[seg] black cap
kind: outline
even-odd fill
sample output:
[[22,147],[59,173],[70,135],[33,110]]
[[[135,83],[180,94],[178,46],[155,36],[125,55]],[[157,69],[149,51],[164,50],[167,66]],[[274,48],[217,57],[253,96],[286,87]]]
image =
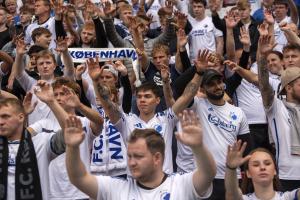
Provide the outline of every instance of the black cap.
[[219,79],[223,79],[223,75],[219,73],[219,72],[213,69],[209,69],[205,70],[205,71],[202,78],[201,86],[208,84],[211,80],[216,78]]

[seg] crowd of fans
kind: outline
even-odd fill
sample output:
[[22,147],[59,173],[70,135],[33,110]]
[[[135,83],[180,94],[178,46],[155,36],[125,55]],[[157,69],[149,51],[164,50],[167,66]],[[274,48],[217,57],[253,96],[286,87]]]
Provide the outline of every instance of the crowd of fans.
[[[0,200],[42,199],[60,200],[65,199],[86,200],[91,199],[166,200],[170,199],[247,200],[285,200],[300,199],[300,114],[300,40],[298,33],[300,1],[294,0],[193,0],[120,0],[116,1],[68,0],[3,0],[0,12]],[[86,58],[84,63],[77,63],[70,52],[71,48],[95,51],[113,50],[117,48],[134,49],[138,62],[137,67],[129,57],[109,59],[98,56]]]

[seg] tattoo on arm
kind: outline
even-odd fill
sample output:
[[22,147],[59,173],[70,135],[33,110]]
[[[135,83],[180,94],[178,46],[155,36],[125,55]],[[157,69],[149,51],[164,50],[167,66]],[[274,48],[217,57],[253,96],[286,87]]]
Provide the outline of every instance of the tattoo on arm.
[[110,114],[113,114],[114,117],[119,118],[121,117],[121,113],[118,107],[110,98],[110,93],[107,87],[100,84],[97,85],[98,93],[100,95],[100,99],[102,99],[102,105],[105,109],[105,106],[109,112],[110,113],[106,113],[110,116],[108,117],[111,118]]
[[199,86],[199,85],[192,82],[190,82],[186,87],[184,91],[183,96],[195,96],[198,90]]
[[258,70],[259,84],[259,88],[261,92],[264,106],[267,107],[271,106],[274,96],[274,92],[270,84],[269,83],[269,72],[267,68],[267,61],[265,57],[261,57],[261,58],[258,63]]

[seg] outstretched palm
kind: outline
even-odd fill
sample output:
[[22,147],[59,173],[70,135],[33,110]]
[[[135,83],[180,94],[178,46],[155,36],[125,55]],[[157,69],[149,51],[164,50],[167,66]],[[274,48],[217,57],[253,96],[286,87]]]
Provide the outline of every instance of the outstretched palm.
[[42,101],[46,103],[50,102],[54,100],[54,94],[53,89],[51,85],[45,81],[41,80],[40,79],[37,83],[37,86],[39,86],[34,89],[34,91],[35,95]]
[[101,74],[103,70],[103,69],[100,68],[99,62],[99,58],[97,56],[96,59],[92,58],[87,59],[86,64],[88,68],[88,71],[89,75],[93,81],[97,81]]
[[83,132],[83,130],[81,122],[76,116],[72,115],[70,115],[66,120],[64,131],[64,137],[66,145],[70,147],[77,147],[81,144],[84,139],[85,135]]
[[181,124],[182,130],[182,132],[176,134],[176,138],[182,143],[186,145],[192,147],[190,148],[202,146],[202,137],[203,139],[202,132],[202,127],[198,118],[196,114],[192,111],[186,111],[186,110],[181,114],[179,114],[179,119]]
[[231,168],[233,169],[238,167],[240,166],[248,160],[249,160],[251,156],[249,155],[245,157],[243,157],[243,154],[246,148],[247,143],[246,142],[242,144],[242,143],[241,139],[233,144],[233,146],[228,146],[227,156],[226,161],[226,165]]
[[198,56],[197,60],[194,61],[195,66],[197,69],[197,71],[202,71],[206,69],[208,65],[209,57],[210,59],[211,55],[209,51],[210,50],[204,49],[206,50],[199,50]]

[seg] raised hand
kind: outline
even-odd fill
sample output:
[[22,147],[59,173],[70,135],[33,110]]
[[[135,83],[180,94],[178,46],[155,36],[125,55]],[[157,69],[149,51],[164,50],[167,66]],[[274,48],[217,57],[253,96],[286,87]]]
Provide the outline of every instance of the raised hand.
[[16,51],[17,55],[21,55],[22,56],[27,53],[26,45],[24,41],[24,36],[22,35],[20,35],[16,37]]
[[164,82],[168,81],[170,78],[170,73],[169,66],[167,66],[163,64],[162,64],[160,68],[161,77]]
[[176,26],[178,27],[176,28],[183,29],[184,29],[187,23],[187,15],[184,14],[178,11],[174,11],[176,12],[174,13],[176,17],[177,21]]
[[66,104],[70,107],[74,108],[75,109],[79,107],[81,103],[79,98],[76,94],[72,89],[68,87],[63,85],[62,87],[63,91],[67,97],[67,102]]
[[79,147],[79,146],[82,142],[84,139],[85,135],[83,131],[82,123],[81,123],[80,119],[73,115],[69,115],[66,121],[64,129],[64,136],[65,144],[69,147]]
[[86,11],[92,18],[96,18],[98,14],[97,9],[97,8],[94,3],[90,2],[92,1],[87,1],[86,6]]
[[33,94],[30,92],[28,92],[25,96],[22,103],[26,114],[27,115],[31,114],[34,110],[38,102],[36,100],[33,104],[31,103]]
[[231,29],[233,28],[238,24],[239,20],[237,20],[234,16],[234,15],[233,11],[229,11],[228,13],[227,11],[227,14],[224,19],[225,19],[226,25],[227,28],[231,28]]
[[102,74],[103,68],[100,68],[99,62],[99,58],[97,56],[96,59],[92,58],[90,58],[86,60],[86,64],[88,68],[88,72],[91,79],[95,82],[97,82],[101,74]]
[[55,15],[57,16],[61,16],[63,13],[65,9],[63,5],[63,0],[59,0],[53,1],[55,0],[50,0],[51,5],[54,9]]
[[37,87],[34,88],[34,92],[37,97],[42,101],[46,103],[49,103],[55,100],[54,95],[53,89],[51,85],[45,81],[41,80],[40,79],[37,83]]
[[119,60],[114,63],[115,68],[119,73],[120,71],[121,76],[126,76],[128,73],[128,71],[126,67],[123,63],[123,62]]
[[177,45],[182,48],[186,46],[184,45],[186,45],[188,41],[188,37],[186,35],[184,30],[183,29],[179,29],[176,34],[177,36]]
[[56,52],[60,53],[64,52],[68,50],[68,38],[64,37],[59,37],[54,41],[56,42],[56,46],[55,51],[58,51]]
[[164,11],[165,11],[167,16],[172,16],[173,12],[173,10],[174,2],[171,0],[166,0],[165,3]]
[[181,124],[182,130],[182,132],[178,133],[176,133],[176,137],[181,143],[186,145],[192,148],[195,147],[201,147],[203,143],[203,136],[202,127],[200,123],[199,119],[197,116],[193,111],[189,111],[186,110],[179,114],[179,119]]
[[265,10],[264,13],[264,20],[267,24],[271,25],[275,23],[274,16],[273,18],[272,11],[268,10]]
[[130,32],[136,32],[138,33],[139,29],[140,31],[139,26],[142,24],[138,23],[138,22],[136,17],[134,16],[128,16],[127,18],[129,22],[129,28]]
[[76,9],[79,10],[84,10],[86,6],[86,1],[88,0],[76,0],[75,3]]
[[209,59],[211,56],[211,52],[210,54],[209,50],[205,49],[206,50],[199,50],[198,56],[197,60],[194,61],[195,67],[196,67],[198,72],[201,71],[205,70],[206,69],[208,65]]
[[103,11],[106,17],[111,17],[112,15],[116,10],[116,8],[112,6],[110,2],[109,1],[105,1],[107,2],[104,2],[103,7]]
[[81,78],[83,73],[84,73],[87,67],[85,66],[87,65],[82,64],[80,66],[79,64],[76,68],[75,73],[76,80],[80,80],[83,78]]
[[286,31],[291,30],[289,24],[286,22],[281,22],[279,25],[279,26],[282,31]]
[[241,68],[237,63],[230,60],[226,60],[225,62],[224,60],[224,64],[228,66],[231,70],[235,72],[236,71],[237,71]]
[[273,41],[272,40],[271,36],[267,35],[268,36],[261,36],[259,39],[259,46],[260,52],[262,55],[266,55],[269,52],[273,50],[273,48],[278,44],[274,43],[270,43]]
[[260,36],[267,36],[269,33],[268,29],[269,25],[266,23],[262,23],[262,24],[258,26],[258,29]]
[[235,169],[240,166],[252,157],[249,155],[243,158],[243,154],[246,148],[247,143],[245,141],[242,145],[242,141],[240,140],[236,142],[231,146],[228,146],[227,156],[226,161],[226,166],[231,169]]
[[241,43],[245,46],[250,46],[251,41],[250,40],[249,30],[245,28],[247,27],[243,26],[240,28],[240,34],[239,38]]
[[209,9],[210,9],[212,13],[216,13],[220,5],[219,6],[220,1],[218,0],[219,1],[215,0],[209,0]]

